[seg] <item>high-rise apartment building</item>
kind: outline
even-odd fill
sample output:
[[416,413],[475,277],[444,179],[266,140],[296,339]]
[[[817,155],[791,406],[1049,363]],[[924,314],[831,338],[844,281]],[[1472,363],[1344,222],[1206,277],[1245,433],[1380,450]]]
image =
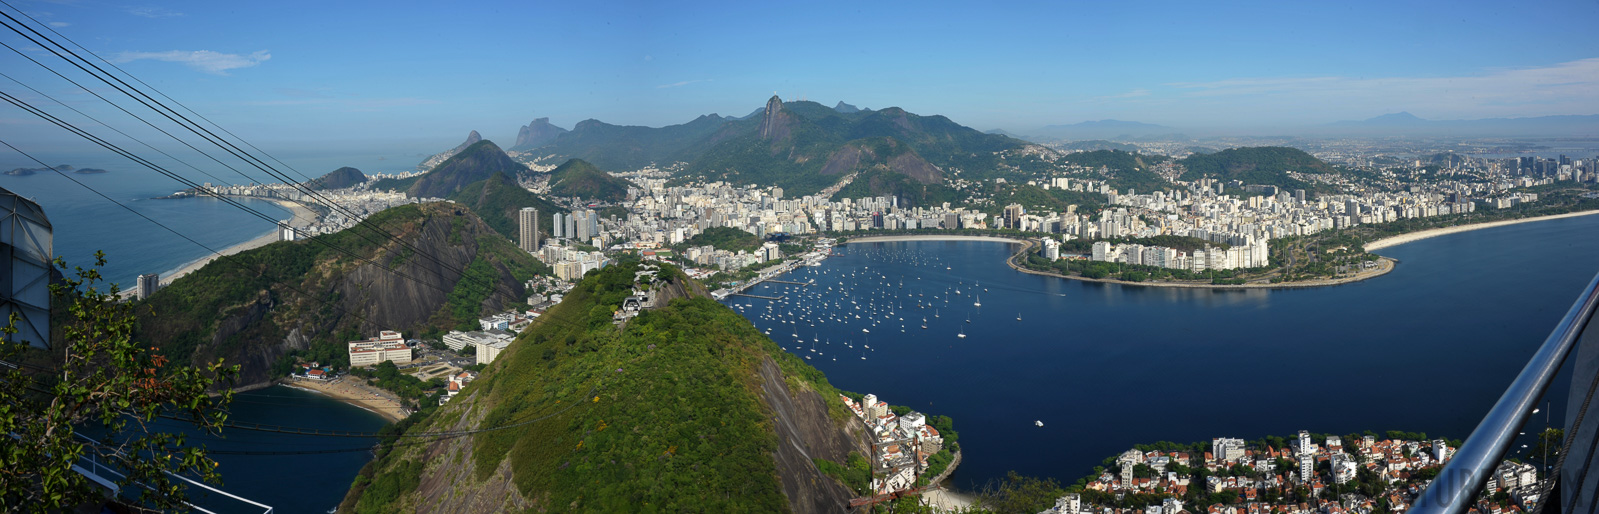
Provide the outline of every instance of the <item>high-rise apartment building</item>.
[[539,248],[538,217],[538,212],[536,208],[530,207],[524,207],[519,212],[519,247],[523,250],[529,252],[536,252]]
[[159,287],[159,274],[142,274],[137,277],[136,286],[136,298],[140,300],[146,299],[154,293]]

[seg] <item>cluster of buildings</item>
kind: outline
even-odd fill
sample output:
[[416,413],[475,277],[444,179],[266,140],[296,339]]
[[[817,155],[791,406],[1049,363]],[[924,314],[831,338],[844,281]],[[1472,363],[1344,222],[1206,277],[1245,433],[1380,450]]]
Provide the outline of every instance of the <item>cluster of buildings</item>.
[[408,364],[412,361],[413,355],[412,347],[403,339],[400,332],[394,331],[381,331],[378,337],[366,340],[348,342],[347,345],[350,367],[358,367],[375,365],[385,361],[391,361],[396,365],[403,365]]
[[[1389,512],[1405,512],[1436,473],[1423,472],[1444,466],[1456,450],[1441,439],[1428,441],[1363,437],[1357,441],[1344,441],[1340,436],[1326,436],[1319,442],[1304,430],[1282,448],[1252,447],[1239,438],[1215,438],[1206,453],[1127,450],[1116,458],[1116,465],[1087,484],[1086,489],[1115,494],[1144,493],[1164,496],[1160,504],[1138,509],[1124,509],[1092,504],[1080,494],[1064,495],[1046,514],[1174,514],[1199,511],[1184,508],[1182,498],[1195,498],[1188,492],[1197,487],[1204,493],[1237,492],[1238,504],[1207,505],[1205,511],[1212,514],[1311,514],[1351,513],[1371,514],[1384,499]],[[1530,509],[1538,502],[1539,482],[1535,465],[1504,462],[1491,477],[1478,510],[1489,514],[1502,509],[1485,498],[1497,492],[1507,492],[1519,509]],[[1359,479],[1363,470],[1386,486],[1378,497],[1364,497],[1348,486]],[[1209,472],[1203,481],[1196,480],[1194,470],[1202,468]],[[1308,492],[1312,498],[1295,498],[1294,491]],[[1240,477],[1235,471],[1241,468],[1249,471]],[[1330,489],[1339,494],[1322,494]]]
[[[316,197],[312,197],[295,186],[280,184],[231,185],[216,186],[206,182],[203,187],[214,190],[219,194],[233,196],[287,200],[312,205],[324,205],[331,202],[340,208],[327,211],[317,219],[303,226],[290,227],[280,223],[280,240],[292,240],[340,231],[354,226],[369,216],[395,206],[421,202],[427,199],[408,198],[403,192],[375,191],[366,189],[365,185],[342,189],[318,190]],[[174,196],[193,196],[194,191],[186,191]]]
[[508,331],[496,329],[489,330],[464,332],[460,331],[451,331],[443,336],[443,342],[450,349],[458,352],[468,347],[474,348],[477,364],[489,364],[514,341],[515,335]]
[[929,425],[924,414],[912,411],[900,416],[891,412],[888,405],[872,394],[866,394],[859,403],[844,395],[840,395],[840,399],[865,425],[870,433],[871,461],[873,479],[871,484],[872,494],[885,494],[909,489],[915,486],[916,479],[928,469],[930,457],[943,449],[944,441],[937,429]]
[[701,266],[723,270],[737,270],[784,257],[777,243],[767,242],[760,247],[752,251],[745,250],[731,251],[718,249],[710,245],[691,247],[684,250],[683,257]]

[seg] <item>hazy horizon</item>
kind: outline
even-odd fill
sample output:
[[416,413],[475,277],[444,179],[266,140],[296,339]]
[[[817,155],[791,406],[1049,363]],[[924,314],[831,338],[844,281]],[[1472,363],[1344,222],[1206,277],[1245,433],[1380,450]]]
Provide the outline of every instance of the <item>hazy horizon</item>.
[[[1267,2],[1215,7],[1180,3],[981,7],[838,4],[793,6],[731,4],[674,8],[634,2],[605,6],[427,5],[218,4],[195,2],[129,5],[95,2],[19,1],[13,5],[252,142],[407,139],[449,142],[477,129],[487,138],[509,143],[518,127],[542,116],[565,128],[590,118],[621,125],[664,126],[710,113],[743,117],[775,92],[785,98],[944,115],[972,128],[1025,134],[1042,126],[1112,119],[1238,134],[1270,134],[1405,111],[1430,120],[1599,114],[1599,41],[1562,30],[1515,30],[1509,19],[1556,19],[1580,28],[1599,18],[1599,4],[1572,2],[1508,6],[1487,2],[1395,6],[1384,3],[1286,5]],[[18,80],[127,130],[137,123],[9,51],[0,62]],[[7,105],[0,124],[18,128],[15,141],[36,146],[74,138]],[[74,121],[88,122],[8,80],[1,89]],[[14,33],[4,41],[48,65],[64,63]],[[94,90],[122,102],[108,87]]]

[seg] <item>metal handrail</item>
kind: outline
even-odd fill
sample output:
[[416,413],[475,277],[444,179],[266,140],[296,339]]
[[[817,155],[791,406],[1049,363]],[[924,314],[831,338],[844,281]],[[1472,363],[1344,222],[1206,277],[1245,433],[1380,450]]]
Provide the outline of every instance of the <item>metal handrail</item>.
[[1537,405],[1599,305],[1599,275],[1596,275],[1521,372],[1412,507],[1409,514],[1463,514],[1475,501],[1492,471],[1501,461],[1518,432]]

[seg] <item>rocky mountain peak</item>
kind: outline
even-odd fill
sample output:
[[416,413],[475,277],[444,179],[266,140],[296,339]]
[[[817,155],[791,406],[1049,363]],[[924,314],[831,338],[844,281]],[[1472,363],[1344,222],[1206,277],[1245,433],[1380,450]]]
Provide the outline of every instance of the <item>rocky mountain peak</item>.
[[524,150],[541,147],[552,142],[567,130],[549,123],[549,118],[542,117],[534,120],[526,126],[520,128],[515,142],[511,148]]
[[782,113],[782,102],[780,98],[774,94],[767,103],[763,115],[762,122],[759,129],[760,136],[764,139],[773,139],[779,132],[779,118]]

